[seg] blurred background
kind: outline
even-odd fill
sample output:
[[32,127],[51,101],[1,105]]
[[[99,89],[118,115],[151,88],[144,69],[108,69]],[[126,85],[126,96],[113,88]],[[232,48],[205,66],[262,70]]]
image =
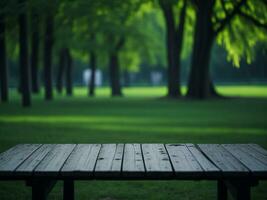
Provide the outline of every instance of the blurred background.
[[[267,149],[267,5],[266,0],[74,0],[0,0],[0,153],[19,143],[209,143],[256,143]],[[106,200],[129,199],[184,199],[208,200],[216,198],[216,182],[175,181],[171,183],[162,181],[156,182],[119,182],[98,182],[79,182],[75,185],[76,199],[97,199]],[[22,182],[0,182],[0,200],[31,199],[31,190]],[[267,182],[263,181],[252,190],[252,199],[267,200]],[[62,199],[61,182],[51,193],[49,199]]]

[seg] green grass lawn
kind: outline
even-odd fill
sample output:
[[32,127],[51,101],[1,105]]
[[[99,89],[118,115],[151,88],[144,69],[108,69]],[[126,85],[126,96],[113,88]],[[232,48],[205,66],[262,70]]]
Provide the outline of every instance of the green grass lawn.
[[[168,100],[160,97],[166,94],[166,89],[161,87],[147,88],[129,88],[124,90],[125,98],[109,98],[109,90],[105,88],[97,90],[97,97],[93,98],[87,97],[87,91],[83,88],[75,88],[74,97],[68,97],[57,95],[52,102],[44,102],[42,95],[33,96],[33,106],[29,108],[21,108],[19,97],[15,91],[11,91],[10,104],[0,104],[0,152],[18,143],[132,143],[136,142],[141,143],[258,143],[267,149],[267,86],[222,86],[218,88],[219,92],[225,95],[245,97],[203,101],[183,100]],[[85,181],[76,183],[76,199],[100,199],[104,200],[127,199],[169,199],[193,199],[202,200],[215,199],[216,195],[216,183],[204,181],[175,181],[169,182],[161,181],[156,182],[150,181],[123,182],[99,181],[95,182]],[[0,182],[0,200],[11,199],[29,199],[31,195],[30,190],[23,182]],[[253,189],[252,194],[253,199],[267,200],[267,182],[265,181]],[[48,198],[52,199],[61,199],[61,192],[60,181]]]

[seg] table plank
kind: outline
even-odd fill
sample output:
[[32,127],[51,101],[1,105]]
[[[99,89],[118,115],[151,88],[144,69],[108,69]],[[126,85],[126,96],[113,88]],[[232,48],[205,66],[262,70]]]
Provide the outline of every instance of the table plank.
[[260,153],[259,151],[252,147],[246,144],[239,144],[239,148],[240,148],[245,152],[258,160],[266,165],[267,165],[267,155]]
[[69,157],[66,161],[61,170],[62,177],[63,176],[92,176],[96,162],[101,146],[101,144],[78,144],[73,151]]
[[38,175],[43,176],[47,175],[48,176],[58,176],[59,174],[59,172],[64,163],[75,147],[77,145],[73,144],[57,144],[45,157],[40,163],[34,171],[34,175]]
[[140,144],[125,144],[124,152],[123,163],[122,176],[127,177],[141,177],[145,175],[145,170],[144,163],[142,155],[141,146]]
[[249,170],[238,160],[230,153],[221,146],[222,145],[216,144],[198,144],[198,146],[205,155],[218,167],[219,167],[222,172],[223,176],[245,176],[249,174]]
[[249,146],[253,148],[253,149],[266,156],[267,156],[267,150],[263,148],[257,144],[248,144]]
[[226,149],[233,155],[241,162],[252,172],[254,176],[261,176],[266,175],[267,177],[267,163],[266,165],[258,160],[254,157],[251,155],[250,150],[246,151],[243,150],[246,148],[243,148],[249,145],[246,145],[246,146],[235,144],[223,144],[225,145],[221,145]]
[[191,153],[193,154],[195,158],[201,166],[204,171],[208,173],[205,175],[218,175],[220,174],[220,170],[209,160],[203,154],[194,144],[186,144],[186,145]]
[[194,157],[189,150],[185,144],[166,144],[166,148],[168,153],[170,157],[171,162],[175,172],[176,177],[184,178],[189,177],[199,177],[203,175],[203,170],[196,159]]
[[173,171],[170,160],[164,145],[162,144],[142,144],[142,149],[144,160],[146,172],[147,176],[155,178],[166,177],[172,177],[174,172]]
[[0,154],[0,175],[3,176],[8,176],[12,175],[15,169],[26,159],[36,150],[42,145],[38,144],[20,144],[15,146]]
[[48,153],[55,145],[49,144],[44,144],[27,158],[16,170],[16,174],[20,175],[24,175],[27,176],[32,175],[33,170],[37,167],[37,166],[44,158]]
[[113,177],[111,176],[117,177],[120,175],[121,171],[122,160],[124,144],[117,144],[119,145],[113,144],[102,144],[96,163],[94,174],[97,177]]

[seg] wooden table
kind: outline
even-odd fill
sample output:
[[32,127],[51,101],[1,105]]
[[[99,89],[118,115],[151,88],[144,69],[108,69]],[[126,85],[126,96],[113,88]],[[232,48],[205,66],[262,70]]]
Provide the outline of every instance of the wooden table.
[[32,187],[32,199],[37,200],[44,200],[55,183],[59,180],[64,180],[64,200],[74,199],[74,180],[217,180],[218,200],[224,200],[227,198],[227,190],[229,190],[236,200],[245,200],[250,199],[250,187],[257,185],[258,181],[267,179],[267,151],[258,145],[254,144],[200,144],[196,145],[192,144],[19,144],[0,154],[0,180],[25,180],[27,185]]

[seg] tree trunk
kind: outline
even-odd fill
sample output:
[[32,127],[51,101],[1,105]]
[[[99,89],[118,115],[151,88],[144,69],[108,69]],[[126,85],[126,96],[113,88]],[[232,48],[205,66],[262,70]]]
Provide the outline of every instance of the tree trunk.
[[167,67],[168,81],[168,94],[166,94],[170,97],[178,97],[180,94],[180,89],[177,84],[177,80],[179,80],[178,72],[176,67],[175,66],[175,54],[174,50],[175,42],[175,22],[172,9],[172,4],[168,3],[162,3],[161,5],[163,12],[166,25],[166,29],[167,33],[166,36],[167,56],[168,68]]
[[184,5],[181,11],[179,22],[177,29],[175,27],[175,23],[173,11],[172,6],[174,6],[170,3],[166,2],[163,1],[165,0],[160,0],[160,4],[163,11],[167,31],[166,38],[167,53],[168,69],[168,97],[175,98],[180,97],[181,95],[180,82],[180,60],[182,47],[184,28],[186,13],[186,5],[187,7],[186,1],[184,1]]
[[174,96],[172,97],[181,97],[181,85],[180,81],[181,61],[181,57],[183,44],[184,34],[184,30],[186,15],[187,2],[188,1],[184,0],[184,4],[182,8],[179,20],[179,24],[178,27],[175,32],[175,38],[174,43],[177,45],[174,45],[174,55],[173,53],[174,59],[173,57],[174,63],[174,67],[176,70],[177,74],[174,84],[176,85],[177,89],[176,88],[176,93],[173,93]]
[[66,49],[66,93],[68,96],[72,96],[73,92],[72,81],[72,68],[73,66],[72,59],[69,49]]
[[44,49],[44,67],[45,93],[45,99],[47,100],[51,100],[53,97],[52,78],[52,58],[53,40],[53,28],[54,20],[52,15],[50,14],[48,14],[45,19],[45,30]]
[[[28,32],[26,11],[23,10],[19,15],[19,39],[20,57],[20,75],[21,85],[22,101],[22,105],[26,107],[31,105],[30,88],[30,79],[29,74],[30,76],[30,71],[28,59],[28,37],[27,30]],[[26,5],[26,0],[21,0],[18,2],[22,5]]]
[[0,13],[0,84],[1,88],[0,89],[1,93],[0,94],[2,103],[3,102],[7,102],[8,100],[8,79],[7,66],[6,47],[6,39],[5,20],[5,15],[4,13]]
[[32,30],[31,37],[31,80],[32,92],[34,93],[38,93],[39,91],[39,86],[38,73],[39,47],[39,18],[38,14],[34,11],[32,11],[31,16],[31,32]]
[[66,61],[65,57],[66,57],[65,53],[65,49],[63,47],[60,51],[59,56],[58,73],[57,71],[56,87],[57,91],[60,95],[62,93],[63,85],[63,76],[65,69]]
[[124,85],[125,87],[129,87],[131,83],[130,76],[130,72],[129,74],[128,70],[125,69],[123,73],[124,81]]
[[89,96],[94,96],[95,94],[95,80],[96,64],[96,56],[93,50],[91,51],[90,52],[90,63],[91,75],[89,85]]
[[194,42],[192,58],[190,75],[189,76],[189,83],[188,88],[187,97],[191,98],[200,99],[204,99],[209,97],[215,94],[216,92],[211,82],[210,72],[209,66],[210,62],[211,52],[214,40],[214,33],[212,28],[212,24],[211,17],[214,1],[205,0],[206,2],[199,4],[197,14],[197,18],[195,29]]
[[109,59],[109,64],[110,80],[111,90],[112,96],[122,96],[121,86],[120,81],[120,70],[118,58],[118,51],[116,50],[112,52],[110,52]]

